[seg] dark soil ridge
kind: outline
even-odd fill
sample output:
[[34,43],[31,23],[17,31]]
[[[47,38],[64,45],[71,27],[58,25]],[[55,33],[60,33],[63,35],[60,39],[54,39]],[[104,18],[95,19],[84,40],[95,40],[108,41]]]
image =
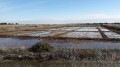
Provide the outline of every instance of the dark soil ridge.
[[105,35],[103,31],[98,27],[97,28],[100,33],[102,37],[102,38],[106,38],[107,39],[108,38],[107,35]]

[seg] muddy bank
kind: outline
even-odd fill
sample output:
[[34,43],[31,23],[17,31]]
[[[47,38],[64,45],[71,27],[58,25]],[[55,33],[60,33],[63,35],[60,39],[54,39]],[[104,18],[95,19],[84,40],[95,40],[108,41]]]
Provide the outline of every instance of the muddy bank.
[[119,67],[120,66],[120,62],[118,60],[117,62],[115,61],[116,62],[110,61],[46,61],[42,62],[34,61],[2,61],[4,62],[0,62],[0,66],[3,67]]
[[101,41],[120,41],[120,38],[83,38],[69,37],[49,37],[51,36],[46,37],[34,36],[16,36],[12,35],[14,36],[10,35],[0,35],[0,38],[10,38],[23,39],[44,39],[57,40],[55,39],[62,40],[88,40]]

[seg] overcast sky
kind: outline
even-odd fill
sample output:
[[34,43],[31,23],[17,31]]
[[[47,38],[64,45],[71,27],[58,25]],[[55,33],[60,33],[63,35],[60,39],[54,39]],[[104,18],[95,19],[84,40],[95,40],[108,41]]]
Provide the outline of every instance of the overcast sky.
[[16,22],[28,24],[39,24],[56,23],[77,23],[100,22],[119,22],[120,20],[120,0],[0,0],[0,22]]

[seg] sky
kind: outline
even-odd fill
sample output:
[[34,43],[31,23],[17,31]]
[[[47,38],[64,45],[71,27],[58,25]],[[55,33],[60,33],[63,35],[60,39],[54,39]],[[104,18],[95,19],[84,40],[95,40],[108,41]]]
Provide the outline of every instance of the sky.
[[94,23],[105,22],[119,22],[120,20],[120,0],[0,0],[0,22],[13,22],[18,23],[16,22],[23,24],[52,24],[75,23],[89,23],[96,22]]

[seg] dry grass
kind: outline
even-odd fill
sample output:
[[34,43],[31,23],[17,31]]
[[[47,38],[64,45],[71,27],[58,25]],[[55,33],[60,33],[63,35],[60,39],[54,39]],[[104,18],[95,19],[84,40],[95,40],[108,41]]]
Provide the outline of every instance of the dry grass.
[[58,28],[63,26],[65,25],[49,25],[45,24],[47,25],[39,24],[38,25],[32,24],[21,25],[23,24],[19,25],[0,25],[0,35],[14,35],[18,34],[29,33],[30,32],[31,33],[32,32],[45,31],[49,29],[56,28]]
[[120,30],[120,24],[104,24],[103,26],[113,29]]

